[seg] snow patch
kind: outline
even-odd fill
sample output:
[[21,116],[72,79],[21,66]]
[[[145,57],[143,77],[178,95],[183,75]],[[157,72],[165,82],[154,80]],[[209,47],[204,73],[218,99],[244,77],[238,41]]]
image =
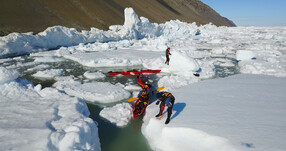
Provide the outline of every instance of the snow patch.
[[163,125],[162,121],[151,118],[147,125],[146,126],[142,131],[146,137],[152,149],[160,151],[175,151],[173,150],[180,151],[187,151],[191,150],[200,151],[236,151],[236,149],[232,147],[226,139],[217,136],[213,136],[201,131],[189,128],[179,127],[168,127],[164,125]]
[[0,84],[8,83],[18,78],[19,74],[17,71],[8,69],[4,67],[0,67]]
[[256,59],[256,54],[252,51],[244,50],[240,50],[236,52],[236,59],[240,61],[243,60],[249,60]]
[[193,74],[194,73],[199,70],[200,67],[196,61],[192,58],[177,51],[174,51],[170,53],[173,55],[170,55],[170,62],[169,66],[166,66],[162,67],[162,72],[168,72],[174,74],[176,74],[184,76],[192,76]]
[[102,79],[106,77],[103,73],[99,72],[90,72],[88,71],[84,73],[84,76],[89,79]]
[[88,118],[89,112],[85,102],[79,99],[67,96],[53,88],[46,88],[40,91],[40,86],[36,86],[34,90],[33,85],[32,85],[26,81],[21,80],[19,83],[15,82],[11,82],[5,85],[0,84],[0,107],[1,121],[0,119],[1,147],[4,150],[100,150],[100,144],[98,136],[98,130],[97,126],[92,119]]
[[71,79],[68,81],[59,81],[54,84],[54,85],[57,89],[65,91],[69,95],[78,97],[91,102],[109,103],[116,102],[128,98],[130,95],[130,93],[119,86],[117,86],[107,82],[100,82],[84,83],[82,84],[78,82]]
[[139,86],[137,85],[136,85],[128,85],[124,87],[125,90],[132,91],[139,91],[143,89]]
[[106,119],[117,126],[121,127],[126,126],[129,122],[132,116],[132,108],[131,104],[127,103],[122,103],[120,104],[116,104],[115,106],[111,107],[104,108],[100,113],[99,115],[104,118]]
[[40,78],[53,78],[59,76],[63,76],[65,73],[63,69],[47,69],[49,70],[39,71],[36,73],[32,75],[32,76]]
[[34,61],[37,62],[59,62],[64,60],[60,58],[58,58],[55,56],[48,56],[44,57],[36,57]]

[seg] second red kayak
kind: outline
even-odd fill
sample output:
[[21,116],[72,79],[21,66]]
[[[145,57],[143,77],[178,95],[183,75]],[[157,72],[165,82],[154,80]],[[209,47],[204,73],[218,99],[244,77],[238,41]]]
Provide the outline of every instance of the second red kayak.
[[126,71],[112,72],[113,71],[108,72],[109,76],[123,75],[126,76],[134,76],[139,74],[146,73],[144,74],[151,73],[149,74],[158,73],[162,71],[160,70],[132,70],[130,71]]

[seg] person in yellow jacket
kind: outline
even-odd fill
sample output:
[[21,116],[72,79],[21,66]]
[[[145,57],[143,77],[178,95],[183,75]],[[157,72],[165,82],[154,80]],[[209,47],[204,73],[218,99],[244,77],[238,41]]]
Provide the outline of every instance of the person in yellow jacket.
[[139,93],[137,97],[139,99],[137,103],[138,104],[135,104],[134,112],[141,112],[144,107],[145,106],[149,104],[150,100],[149,101],[150,97],[151,93],[152,93],[148,84],[145,84],[143,87],[143,88]]
[[155,117],[159,117],[162,116],[162,112],[164,111],[165,106],[167,106],[168,107],[167,112],[168,110],[168,115],[166,120],[165,123],[166,124],[168,124],[170,122],[170,118],[172,113],[172,109],[174,105],[175,101],[175,97],[170,93],[165,91],[164,92],[160,92],[157,94],[157,98],[159,98],[159,99],[156,103],[157,106],[160,102],[161,101],[160,107],[160,111],[159,112]]

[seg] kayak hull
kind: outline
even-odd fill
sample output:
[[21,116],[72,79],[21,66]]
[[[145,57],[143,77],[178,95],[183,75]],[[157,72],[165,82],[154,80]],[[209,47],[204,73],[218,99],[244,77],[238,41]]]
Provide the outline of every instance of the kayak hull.
[[149,100],[148,99],[148,103],[142,107],[143,108],[139,111],[140,112],[136,111],[136,109],[139,105],[139,99],[137,99],[133,106],[133,119],[137,118],[138,117],[144,113],[146,109],[149,104]]
[[111,72],[108,72],[109,76],[123,75],[126,76],[133,76],[144,73],[146,74],[148,73],[152,74],[161,72],[161,70],[139,70],[141,71],[137,70],[130,70],[132,71],[127,71],[113,72],[109,71]]

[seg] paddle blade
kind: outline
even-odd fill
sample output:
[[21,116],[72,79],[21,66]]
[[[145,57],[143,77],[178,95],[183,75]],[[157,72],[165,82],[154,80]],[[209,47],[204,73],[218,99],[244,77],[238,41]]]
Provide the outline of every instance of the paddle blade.
[[158,87],[157,91],[160,91],[164,89],[165,87],[164,86],[159,88]]
[[137,99],[135,98],[131,98],[127,100],[130,102],[131,102]]

